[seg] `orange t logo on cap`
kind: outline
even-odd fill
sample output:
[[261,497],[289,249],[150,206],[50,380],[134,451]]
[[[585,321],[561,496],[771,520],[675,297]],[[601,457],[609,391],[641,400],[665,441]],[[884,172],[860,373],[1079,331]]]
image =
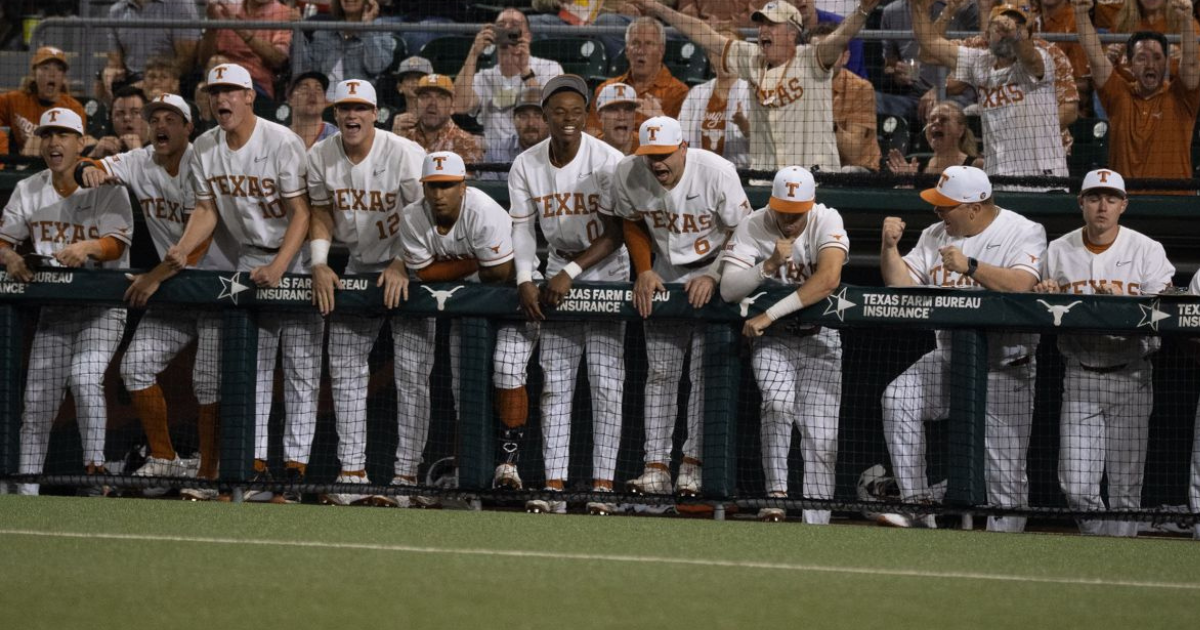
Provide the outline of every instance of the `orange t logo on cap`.
[[59,112],[56,110],[51,110],[49,111],[50,117],[50,122],[57,122],[57,117]]
[[1110,175],[1110,171],[1105,170],[1101,170],[1097,172],[1101,183],[1107,183],[1109,174]]
[[648,138],[651,142],[656,140],[656,134],[662,127],[650,126],[652,127],[647,127],[648,134]]
[[794,197],[796,189],[801,185],[797,182],[785,182],[785,184],[788,189],[788,197]]
[[948,181],[949,177],[947,174],[943,173],[941,176],[941,178],[937,187],[940,188]]
[[216,74],[216,78],[219,80],[223,79],[223,75],[226,69],[226,66],[219,66],[215,68]]
[[615,85],[616,96],[623,97],[625,96],[625,85]]
[[446,158],[441,156],[436,156],[432,158],[435,164],[435,170],[443,170],[443,164]]
[[346,84],[349,89],[349,95],[357,95],[357,87],[360,82],[354,81],[350,81],[346,83]]

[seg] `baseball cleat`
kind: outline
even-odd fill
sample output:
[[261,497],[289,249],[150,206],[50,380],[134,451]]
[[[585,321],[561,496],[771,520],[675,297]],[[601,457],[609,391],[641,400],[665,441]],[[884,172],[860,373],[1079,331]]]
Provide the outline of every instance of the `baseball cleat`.
[[771,508],[769,507],[760,509],[757,516],[758,520],[764,522],[782,522],[786,520],[786,511],[781,508]]
[[[321,495],[319,500],[322,504],[329,505],[345,506],[364,503],[368,502],[372,497],[364,494],[344,493],[330,493]],[[352,484],[365,485],[370,483],[369,479],[365,476],[344,474],[339,474],[334,483],[343,484]]]
[[[437,506],[438,502],[436,498],[420,495],[376,495],[370,498],[371,504],[380,507],[393,507],[406,508],[410,507],[423,508],[429,508]],[[415,487],[417,483],[403,476],[395,476],[390,484],[396,486]]]
[[219,492],[215,489],[207,488],[185,488],[180,490],[180,495],[181,499],[189,501],[210,501],[217,500],[219,496]]
[[516,466],[513,464],[505,463],[497,466],[495,471],[493,483],[493,488],[498,489],[521,490],[523,485]]
[[[618,511],[616,504],[610,502],[596,501],[589,501],[586,506],[588,515],[610,515],[614,514]],[[592,492],[604,492],[611,493],[612,491],[608,489],[595,488]]]
[[296,486],[305,482],[304,477],[304,473],[298,468],[290,467],[286,469],[286,482],[288,486],[283,492],[275,494],[270,501],[277,504],[297,504],[302,502],[302,495],[300,491]]
[[[243,500],[247,502],[271,502],[274,498],[275,494],[272,490],[262,489],[246,489],[243,494]],[[268,469],[258,472],[251,478],[250,483],[264,483],[273,481],[273,478]]]
[[667,471],[657,468],[646,468],[641,476],[627,482],[626,486],[628,491],[635,494],[671,494],[671,478]]
[[[525,507],[528,513],[541,513],[566,514],[566,501],[542,499],[536,499],[526,502]],[[545,491],[550,492],[559,492],[546,487]]]
[[687,497],[694,497],[699,496],[701,488],[701,466],[698,464],[685,462],[681,463],[675,485],[675,493],[680,496]]
[[[106,485],[89,485],[79,488],[78,495],[85,497],[107,497],[110,491],[110,487]],[[102,476],[107,476],[108,473],[104,466],[88,464],[87,469],[87,474],[89,477]]]
[[153,477],[184,477],[188,476],[188,469],[185,465],[183,460],[178,457],[171,459],[159,458],[151,456],[147,458],[145,463],[134,472],[132,476]]

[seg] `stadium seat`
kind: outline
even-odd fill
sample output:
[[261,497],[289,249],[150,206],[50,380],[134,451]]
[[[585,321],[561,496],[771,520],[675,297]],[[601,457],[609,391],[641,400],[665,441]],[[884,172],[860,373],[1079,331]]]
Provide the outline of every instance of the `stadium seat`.
[[908,122],[905,118],[891,115],[877,115],[877,135],[882,156],[886,159],[891,149],[895,149],[906,156],[912,143]]
[[87,118],[86,129],[87,134],[95,138],[99,138],[109,134],[109,111],[103,102],[89,97],[84,97],[79,99]]
[[272,101],[261,96],[255,98],[253,109],[256,116],[274,122],[284,124],[288,124],[285,122],[290,116],[290,109],[286,103]]
[[[423,46],[419,54],[432,62],[435,73],[455,77],[460,70],[474,42],[474,37],[452,36],[436,38]],[[495,65],[495,47],[490,47],[481,56],[477,67],[478,71]]]
[[1068,158],[1068,168],[1071,175],[1081,175],[1096,168],[1107,165],[1108,138],[1109,124],[1105,120],[1080,118],[1069,129],[1074,139],[1071,154]]
[[534,40],[531,45],[531,55],[556,61],[562,66],[565,73],[579,75],[591,84],[598,84],[608,78],[609,63],[605,49],[598,41],[588,38],[555,38]]

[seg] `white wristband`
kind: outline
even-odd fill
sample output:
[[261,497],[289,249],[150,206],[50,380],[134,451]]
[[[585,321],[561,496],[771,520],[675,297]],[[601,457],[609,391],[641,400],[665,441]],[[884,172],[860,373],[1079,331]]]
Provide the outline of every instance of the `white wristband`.
[[802,309],[804,306],[797,292],[793,291],[789,296],[777,302],[766,310],[765,313],[772,322],[776,321],[781,318]]
[[521,286],[523,284],[527,282],[532,282],[532,273],[528,271],[522,271],[517,273],[516,282],[517,286]]
[[328,265],[328,255],[331,245],[330,240],[321,239],[310,241],[310,251],[311,265]]
[[577,263],[572,261],[565,265],[561,270],[564,272],[573,280],[579,276],[584,271]]

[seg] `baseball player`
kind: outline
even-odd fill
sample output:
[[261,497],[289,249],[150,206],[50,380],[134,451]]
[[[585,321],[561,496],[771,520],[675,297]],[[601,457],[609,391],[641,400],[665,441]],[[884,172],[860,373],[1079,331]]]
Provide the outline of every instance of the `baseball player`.
[[[220,314],[213,312],[152,308],[143,316],[121,363],[122,377],[142,423],[151,450],[145,464],[132,474],[149,477],[175,477],[196,476],[197,470],[188,468],[175,452],[169,432],[166,400],[156,378],[182,349],[199,338],[193,372],[193,388],[197,399],[202,478],[215,479],[219,454],[216,436],[219,395],[220,341]],[[117,183],[128,187],[139,202],[150,237],[161,259],[171,245],[177,242],[195,205],[190,173],[192,121],[190,108],[181,96],[165,93],[147,104],[141,113],[147,121],[152,142],[148,146],[81,165],[79,176],[85,188]],[[131,277],[132,283],[125,296],[131,307],[144,308],[161,283],[177,273],[165,260],[149,272]],[[219,245],[204,244],[189,256],[189,268],[232,270],[230,238],[222,233]],[[215,489],[183,489],[184,498],[214,498]]]
[[[1197,421],[1194,433],[1190,481],[1188,495],[1189,507],[1192,512],[1200,512],[1200,406],[1197,407]],[[1193,277],[1189,285],[1189,294],[1200,297],[1200,270]],[[1193,527],[1194,538],[1200,541],[1200,523],[1196,523]]]
[[[611,214],[601,214],[602,209],[611,209],[612,172],[623,155],[608,144],[583,132],[588,110],[588,84],[577,75],[562,75],[549,80],[543,90],[542,107],[551,137],[517,156],[509,173],[510,213],[513,221],[513,246],[520,254],[515,261],[520,306],[534,325],[504,325],[497,333],[494,377],[497,390],[497,406],[505,431],[505,444],[501,444],[504,458],[495,475],[497,484],[520,483],[516,468],[516,448],[502,448],[508,443],[516,446],[527,419],[526,369],[540,332],[540,360],[545,375],[542,400],[543,455],[545,464],[545,488],[555,492],[563,491],[569,467],[571,408],[579,361],[586,354],[594,410],[593,491],[611,492],[622,420],[624,372],[624,323],[619,321],[553,322],[536,324],[544,318],[542,306],[556,306],[569,291],[575,278],[585,282],[623,282],[629,279],[629,254],[621,243],[621,224]],[[541,292],[533,279],[539,264],[535,226],[539,225],[549,245],[546,274],[550,279]],[[566,502],[541,500],[529,501],[526,508],[533,512],[565,513]],[[590,513],[608,514],[616,510],[610,502],[593,502],[587,505]]]
[[[1076,510],[1104,510],[1099,484],[1107,471],[1110,509],[1139,508],[1153,402],[1152,367],[1148,356],[1159,349],[1162,341],[1153,335],[1059,335],[1058,347],[1067,359],[1060,432],[1059,481],[1071,507]],[[1099,169],[1086,174],[1078,199],[1085,225],[1048,244],[1045,277],[1033,290],[1043,293],[1126,295],[1156,294],[1170,286],[1175,270],[1168,260],[1162,244],[1118,223],[1128,204],[1123,177],[1113,170]],[[1132,521],[1082,520],[1078,523],[1083,534],[1136,537],[1139,523]]]
[[[726,302],[740,302],[766,281],[797,287],[795,291],[769,307],[765,312],[746,321],[742,334],[754,340],[752,365],[762,396],[762,427],[763,461],[769,497],[787,497],[788,463],[793,424],[801,433],[804,464],[803,493],[805,498],[833,499],[841,386],[841,344],[837,330],[789,322],[773,326],[778,319],[824,299],[841,283],[841,268],[848,259],[848,237],[838,210],[815,203],[815,182],[809,170],[794,166],[781,169],[775,176],[767,208],[756,211],[740,224],[725,247],[721,294]],[[805,523],[829,524],[829,510],[804,510],[803,517]],[[782,521],[786,510],[765,506],[758,513],[760,521]]]
[[[885,218],[882,234],[881,271],[887,287],[930,286],[964,289],[979,287],[999,292],[1028,292],[1040,281],[1046,242],[1044,227],[995,204],[990,181],[982,170],[967,166],[951,166],[944,171],[936,188],[923,191],[920,197],[933,205],[940,220],[923,231],[915,247],[902,258],[897,246],[906,225],[898,216]],[[1033,387],[1037,338],[1035,334],[993,332],[988,335],[988,378],[985,438],[985,476],[989,502],[993,505],[1017,508],[1028,506],[1026,459],[1033,414]],[[925,438],[921,422],[945,417],[949,406],[950,334],[946,331],[937,331],[937,348],[917,361],[887,386],[882,399],[884,433],[902,500],[909,502],[932,502],[925,464]],[[1024,529],[1025,517],[1006,516],[988,518],[988,530],[1018,532]],[[935,527],[933,515],[926,515],[914,524]]]
[[[236,267],[260,287],[276,287],[284,273],[303,273],[306,268],[299,254],[308,231],[309,219],[306,179],[306,158],[302,140],[287,128],[255,116],[252,109],[255,95],[249,72],[237,64],[218,64],[208,72],[206,89],[218,126],[200,136],[194,144],[190,170],[197,203],[180,240],[168,250],[166,260],[176,269],[185,268],[189,255],[211,236],[219,223],[237,243]],[[314,435],[324,321],[318,313],[259,312],[256,407],[255,479],[259,482],[272,480],[266,462],[268,451],[267,427],[271,408],[276,358],[281,341],[284,347],[284,398],[286,413],[284,448],[288,483],[293,487],[303,479]],[[299,501],[299,495],[290,490],[277,499],[271,491],[250,490],[245,500],[289,502]]]
[[[634,288],[634,305],[643,317],[651,315],[653,294],[666,291],[664,283],[684,283],[689,303],[697,309],[709,301],[720,278],[720,253],[729,235],[752,210],[733,165],[716,154],[683,144],[681,127],[675,119],[654,116],[643,123],[639,130],[639,147],[635,155],[623,158],[616,168],[612,214],[624,219],[624,234],[637,277]],[[645,421],[645,473],[627,483],[630,492],[667,495],[672,491],[669,467],[676,414],[678,385],[686,355],[691,351],[687,436],[675,486],[676,493],[689,496],[700,494],[701,485],[704,329],[688,322],[646,321],[645,330],[648,362]],[[651,264],[651,250],[657,255]]]
[[[512,220],[509,214],[481,190],[467,186],[465,165],[461,157],[451,152],[433,152],[424,157],[421,179],[424,198],[404,208],[400,229],[405,264],[424,282],[471,280],[487,283],[506,283],[512,281],[515,271]],[[402,433],[397,451],[396,476],[415,481],[429,426],[426,420],[417,424],[411,437]],[[451,328],[451,370],[456,392],[459,370],[458,335],[456,327]],[[427,287],[440,300],[449,298],[449,293],[441,296]]]
[[[314,299],[322,314],[328,316],[335,310],[335,291],[341,281],[327,263],[331,239],[344,244],[351,250],[345,274],[379,274],[377,285],[384,288],[386,308],[394,309],[407,297],[409,277],[400,253],[399,232],[403,208],[422,199],[419,181],[424,152],[416,143],[375,127],[378,115],[376,92],[370,82],[349,79],[334,86],[334,113],[340,133],[315,144],[308,156],[308,192],[313,211],[310,233]],[[342,467],[337,483],[367,484],[366,463],[368,356],[387,318],[381,315],[333,313],[329,327],[329,371],[339,443],[338,456]],[[395,316],[390,318],[395,357],[395,381],[397,392],[397,418],[402,436],[411,434],[414,427],[428,423],[430,407],[428,382],[433,360],[434,320]],[[333,493],[322,496],[323,502],[340,505],[370,501],[395,505],[396,500],[359,494]],[[393,483],[415,486],[415,479],[398,478]]]
[[[44,266],[82,268],[128,268],[128,248],[133,233],[132,210],[126,192],[118,188],[81,189],[73,177],[83,145],[84,125],[78,114],[66,108],[52,108],[43,113],[35,130],[47,169],[20,181],[0,216],[0,259],[10,280],[32,282],[36,278],[24,259],[13,248],[27,240],[32,244],[33,256]],[[64,387],[69,387],[74,397],[83,450],[83,464],[88,475],[105,475],[106,403],[103,384],[104,373],[124,332],[126,309],[107,306],[46,306],[41,309],[30,358],[20,436],[20,474],[40,475],[46,458],[52,424],[62,402]],[[38,484],[18,484],[19,494],[38,494]],[[106,493],[100,485],[84,490],[89,495]]]

